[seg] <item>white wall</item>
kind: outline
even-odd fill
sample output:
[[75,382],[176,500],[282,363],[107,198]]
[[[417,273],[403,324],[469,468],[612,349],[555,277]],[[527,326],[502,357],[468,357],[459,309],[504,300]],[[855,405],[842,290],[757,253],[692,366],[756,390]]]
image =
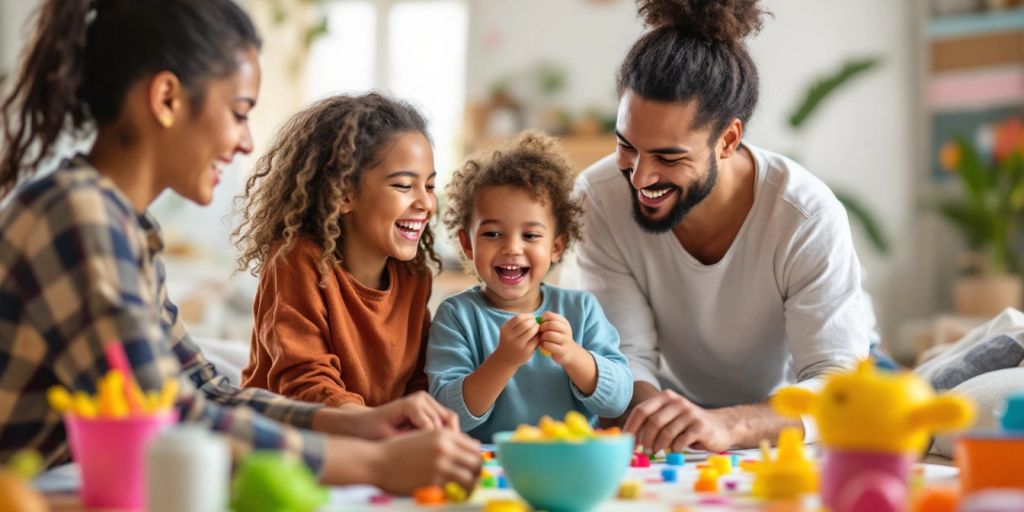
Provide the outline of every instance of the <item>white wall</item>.
[[[894,246],[894,253],[887,257],[876,255],[855,227],[856,241],[867,272],[866,285],[873,295],[886,339],[893,337],[901,320],[930,311],[935,305],[910,272],[917,257],[912,250],[914,190],[915,142],[912,131],[915,38],[910,3],[887,0],[766,0],[763,5],[775,15],[767,20],[763,31],[748,43],[761,75],[761,98],[746,138],[753,143],[780,152],[798,151],[805,166],[829,183],[856,195],[877,215]],[[631,0],[587,1],[501,0],[472,1],[468,87],[470,98],[485,98],[490,85],[510,71],[544,59],[562,63],[571,74],[566,103],[573,110],[610,101],[615,69],[642,30]],[[803,140],[795,140],[785,124],[787,114],[811,81],[822,74],[836,71],[845,59],[867,55],[881,57],[883,65],[853,83],[818,112]]]
[[[38,4],[38,0],[0,0],[0,73],[13,75],[23,42],[28,40],[31,27],[26,26],[29,16]],[[8,80],[13,79],[9,76]]]

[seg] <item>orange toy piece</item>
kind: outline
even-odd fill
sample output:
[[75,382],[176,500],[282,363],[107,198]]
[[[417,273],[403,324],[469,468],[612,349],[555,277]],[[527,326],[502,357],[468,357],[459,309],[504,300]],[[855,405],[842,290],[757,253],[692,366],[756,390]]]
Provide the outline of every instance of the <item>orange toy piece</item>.
[[912,500],[911,512],[955,512],[959,506],[960,496],[958,492],[951,488],[934,486],[924,488],[916,494]]
[[446,500],[445,492],[441,487],[437,486],[431,486],[414,490],[413,497],[416,503],[422,505],[437,505],[444,504]]
[[718,484],[718,472],[712,468],[708,468],[700,470],[698,478],[694,484],[694,491],[699,492],[717,492],[719,487]]

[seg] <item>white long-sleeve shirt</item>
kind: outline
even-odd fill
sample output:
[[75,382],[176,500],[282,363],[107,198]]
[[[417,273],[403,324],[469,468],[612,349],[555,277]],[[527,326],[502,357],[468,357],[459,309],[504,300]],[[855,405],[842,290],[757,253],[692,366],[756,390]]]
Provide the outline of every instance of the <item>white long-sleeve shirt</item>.
[[672,233],[652,234],[643,231],[631,217],[631,191],[612,154],[589,167],[576,184],[586,212],[584,239],[577,247],[581,286],[596,295],[613,325],[620,330],[622,352],[627,356],[635,380],[658,384],[659,355],[663,357],[687,397],[699,405],[715,407],[764,402],[777,388],[794,383],[815,389],[826,372],[849,367],[868,355],[869,344],[876,340],[876,324],[869,297],[861,286],[861,267],[854,249],[845,210],[825,184],[792,160],[744,143],[754,158],[756,173],[754,203],[732,245],[720,261],[707,266],[687,252]]

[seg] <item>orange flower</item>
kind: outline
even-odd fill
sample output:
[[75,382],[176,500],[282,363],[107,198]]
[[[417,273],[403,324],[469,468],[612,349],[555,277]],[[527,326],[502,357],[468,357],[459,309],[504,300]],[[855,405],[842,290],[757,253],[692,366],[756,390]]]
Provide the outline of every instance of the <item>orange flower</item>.
[[1011,117],[995,126],[994,133],[994,144],[993,153],[996,161],[1001,162],[1016,150],[1024,150],[1024,123],[1019,118]]
[[962,157],[962,151],[960,146],[956,143],[952,141],[948,141],[942,146],[939,153],[939,163],[942,168],[950,172],[956,172],[958,166]]

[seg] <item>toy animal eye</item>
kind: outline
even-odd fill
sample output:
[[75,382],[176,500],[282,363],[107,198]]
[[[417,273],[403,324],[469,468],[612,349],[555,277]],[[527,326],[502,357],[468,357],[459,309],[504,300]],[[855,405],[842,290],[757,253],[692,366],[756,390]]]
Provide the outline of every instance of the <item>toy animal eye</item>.
[[846,393],[844,392],[836,392],[833,397],[833,399],[838,405],[842,405],[846,403],[847,399],[848,398]]

